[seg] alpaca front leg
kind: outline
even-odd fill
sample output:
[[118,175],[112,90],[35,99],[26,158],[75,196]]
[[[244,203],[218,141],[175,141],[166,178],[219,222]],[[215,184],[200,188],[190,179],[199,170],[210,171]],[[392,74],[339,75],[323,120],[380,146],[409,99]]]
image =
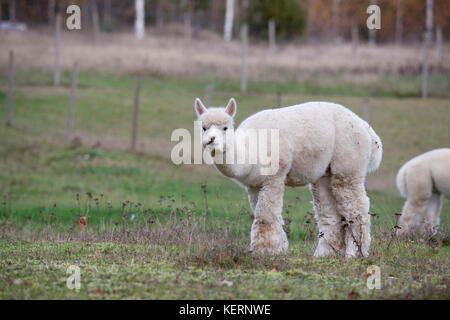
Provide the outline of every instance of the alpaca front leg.
[[254,252],[269,254],[278,254],[287,251],[288,247],[288,242],[286,234],[283,229],[282,209],[284,190],[284,180],[273,182],[261,188],[259,192],[258,199],[255,210],[255,219],[252,225],[251,234],[251,244],[250,249]]
[[345,219],[344,223],[345,235],[345,256],[348,258],[361,256],[362,257],[368,257],[371,239],[370,230],[369,199],[366,194],[364,184],[364,178],[359,176],[346,176],[334,175],[332,178],[332,192],[335,197],[338,209]]
[[427,214],[427,210],[429,199],[426,197],[418,197],[410,196],[405,203],[398,224],[400,228],[397,230],[396,235],[400,237],[407,237],[411,236],[416,233],[419,228],[423,225],[425,217]]

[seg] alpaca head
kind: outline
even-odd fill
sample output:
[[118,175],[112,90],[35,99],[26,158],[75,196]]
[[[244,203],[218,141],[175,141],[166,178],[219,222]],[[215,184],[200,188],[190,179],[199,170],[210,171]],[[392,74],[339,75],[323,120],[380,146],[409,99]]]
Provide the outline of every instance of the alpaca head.
[[227,140],[226,135],[233,132],[233,119],[236,113],[237,107],[235,99],[231,98],[225,108],[221,107],[214,107],[206,108],[199,98],[195,98],[194,106],[198,119],[202,124],[202,144],[203,148],[207,148],[212,151],[216,151],[224,152],[226,149]]

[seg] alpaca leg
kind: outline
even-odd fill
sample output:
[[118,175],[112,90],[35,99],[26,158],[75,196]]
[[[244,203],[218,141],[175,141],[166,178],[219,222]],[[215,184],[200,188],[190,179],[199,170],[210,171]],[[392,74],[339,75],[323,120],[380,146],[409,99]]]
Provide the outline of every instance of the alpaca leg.
[[398,229],[396,234],[400,237],[413,235],[419,231],[424,222],[427,211],[429,199],[427,198],[417,198],[412,196],[407,199],[404,205],[401,216],[398,223],[400,229]]
[[313,197],[314,205],[315,217],[318,224],[319,232],[319,238],[318,245],[313,256],[318,257],[332,255],[338,255],[343,254],[344,248],[344,231],[342,227],[342,217],[337,214],[336,202],[330,188],[330,176],[324,176],[315,183],[310,185],[311,192]]
[[437,233],[439,229],[440,219],[440,215],[442,207],[442,195],[437,192],[433,192],[433,193],[428,203],[427,210],[427,214],[424,222],[421,228],[421,233],[428,237],[432,237]]
[[252,226],[251,233],[251,250],[257,252],[261,253],[276,254],[287,251],[288,247],[288,242],[286,234],[283,229],[282,211],[284,190],[284,180],[279,179],[279,180],[269,182],[269,183],[260,189],[255,210],[255,219]]
[[336,200],[338,211],[345,219],[344,223],[345,235],[345,257],[355,257],[359,256],[366,257],[369,255],[370,242],[371,242],[370,230],[369,199],[366,194],[364,183],[364,177],[357,175],[348,175],[344,176],[340,175],[332,175],[331,180],[331,190]]
[[250,206],[253,212],[255,212],[256,206],[258,200],[259,190],[260,190],[259,188],[249,187],[248,186],[247,190]]
[[397,230],[397,236],[410,236],[421,231],[422,228],[427,216],[429,203],[432,196],[433,185],[431,177],[428,170],[422,170],[419,168],[411,167],[406,173],[406,179],[407,199],[403,207],[401,216],[398,223],[400,229]]

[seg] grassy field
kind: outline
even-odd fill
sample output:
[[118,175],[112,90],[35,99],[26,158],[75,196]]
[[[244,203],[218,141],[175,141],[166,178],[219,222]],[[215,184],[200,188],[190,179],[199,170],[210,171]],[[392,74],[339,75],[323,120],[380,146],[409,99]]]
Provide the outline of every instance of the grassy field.
[[[75,141],[64,140],[69,88],[69,72],[64,73],[62,87],[52,87],[50,74],[44,71],[18,72],[13,127],[0,126],[0,252],[0,299],[81,299],[85,298],[216,299],[309,299],[313,298],[366,299],[395,299],[450,298],[450,251],[447,238],[450,221],[448,199],[444,202],[440,233],[433,241],[395,239],[392,235],[403,201],[395,190],[395,174],[399,167],[412,156],[434,148],[450,145],[448,92],[442,89],[426,101],[417,98],[419,79],[411,76],[387,76],[378,89],[367,86],[364,81],[347,90],[338,80],[345,75],[335,75],[327,81],[319,75],[308,84],[293,82],[279,83],[252,81],[247,95],[240,95],[236,84],[231,80],[209,77],[203,78],[143,77],[137,153],[129,153],[134,83],[132,76],[81,71],[75,111]],[[207,83],[213,83],[212,105],[221,105],[234,95],[238,103],[237,123],[255,111],[276,105],[276,91],[283,91],[283,106],[313,100],[326,100],[344,104],[361,115],[364,98],[374,92],[383,93],[370,98],[370,122],[383,141],[384,157],[380,169],[368,179],[368,187],[371,200],[373,246],[370,258],[362,260],[312,259],[317,239],[317,229],[312,214],[311,197],[307,188],[288,189],[285,198],[284,213],[291,247],[287,254],[276,257],[251,256],[247,253],[252,216],[244,190],[206,166],[174,166],[170,160],[170,134],[176,128],[192,129],[194,116],[193,99],[197,96],[203,97]],[[81,267],[81,291],[72,291],[66,288],[66,269],[70,264]],[[366,289],[366,267],[375,264],[381,268],[382,290]],[[6,103],[6,86],[0,86],[0,106]],[[77,223],[82,215],[87,217],[87,228],[82,231]],[[432,82],[441,84],[445,76],[433,75]],[[5,108],[0,108],[0,119],[5,119]],[[0,81],[7,76],[0,72]]]

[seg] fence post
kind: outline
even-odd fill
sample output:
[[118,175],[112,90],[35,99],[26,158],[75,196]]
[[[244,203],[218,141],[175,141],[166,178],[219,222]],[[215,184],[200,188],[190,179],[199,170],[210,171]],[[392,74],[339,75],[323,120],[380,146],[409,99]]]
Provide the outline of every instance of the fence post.
[[9,73],[8,94],[8,106],[7,115],[6,126],[12,126],[13,113],[14,85],[14,54],[13,50],[10,50],[9,55]]
[[268,23],[269,49],[271,52],[275,51],[276,47],[276,27],[275,20],[273,19],[269,19]]
[[140,101],[140,95],[141,79],[138,77],[136,81],[135,91],[134,104],[133,118],[132,127],[131,148],[132,151],[135,151],[136,147],[137,136],[138,126],[139,109]]
[[369,123],[370,119],[370,108],[368,99],[367,97],[364,101],[363,108],[363,119],[367,122]]
[[55,42],[54,73],[54,86],[58,86],[60,83],[60,51],[61,29],[61,13],[58,8],[58,12],[56,13],[55,26]]
[[73,132],[73,112],[75,101],[78,73],[78,62],[75,62],[74,65],[72,73],[71,88],[69,105],[68,112],[67,128],[66,137],[69,142],[72,138]]
[[210,106],[211,104],[212,88],[212,84],[208,84],[206,87],[205,92],[205,100],[206,106]]
[[282,105],[282,94],[281,92],[277,92],[277,105],[279,109]]
[[359,41],[359,34],[358,27],[356,23],[352,23],[352,27],[351,31],[352,37],[352,50],[353,54],[356,54],[358,49]]
[[242,40],[242,58],[241,79],[241,91],[244,95],[245,94],[247,90],[247,61],[248,41],[248,27],[246,23],[242,26],[241,36]]

